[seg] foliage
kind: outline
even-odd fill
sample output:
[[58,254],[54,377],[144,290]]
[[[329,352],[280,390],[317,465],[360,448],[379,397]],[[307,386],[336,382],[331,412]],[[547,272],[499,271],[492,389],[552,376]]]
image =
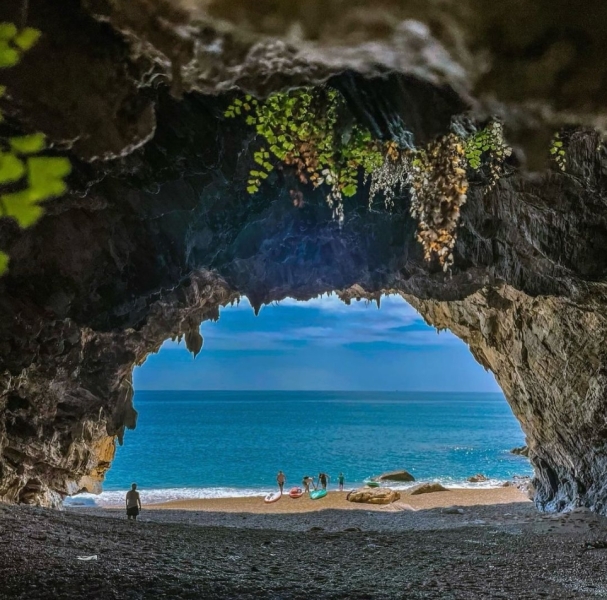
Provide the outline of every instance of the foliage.
[[504,162],[507,157],[511,155],[512,149],[505,143],[502,124],[498,121],[492,121],[488,126],[466,139],[464,153],[469,166],[472,170],[479,170],[485,164],[489,167],[490,177],[490,182],[488,186],[488,190],[493,188],[502,175]]
[[445,271],[453,264],[453,248],[455,244],[457,227],[459,222],[461,206],[466,202],[468,186],[466,171],[465,145],[462,139],[454,134],[450,134],[428,145],[427,149],[417,153],[412,162],[411,190],[412,196],[411,215],[418,219],[417,237],[423,248],[426,260],[430,260],[435,254]]
[[549,151],[551,156],[554,160],[560,170],[564,172],[566,169],[567,162],[566,155],[566,151],[564,147],[564,143],[559,133],[556,133],[551,142],[550,150]]
[[37,41],[40,36],[40,31],[32,28],[24,28],[19,31],[13,23],[8,23],[4,22],[0,24],[0,68],[12,67],[20,61],[23,53],[31,48]]
[[466,139],[452,133],[431,143],[425,148],[412,151],[391,147],[385,156],[383,164],[372,173],[370,191],[370,204],[380,191],[384,194],[387,209],[393,205],[395,194],[409,188],[411,196],[410,213],[418,220],[417,239],[422,244],[426,261],[435,256],[445,271],[453,264],[453,252],[461,208],[467,199],[468,184],[467,173],[469,169],[476,170],[488,166],[491,177],[488,189],[494,186],[502,173],[505,159],[512,151],[504,142],[502,125],[497,121]]
[[[38,156],[46,147],[45,135],[40,132],[28,135],[8,138],[0,138],[0,216],[14,218],[22,228],[31,227],[42,215],[41,201],[64,194],[67,188],[64,179],[70,173],[71,165],[67,158]],[[30,28],[25,28],[19,31],[13,23],[0,23],[0,68],[12,67],[19,62],[23,53],[32,47],[40,37],[40,31]],[[8,256],[0,251],[0,275],[4,273],[8,266]],[[6,88],[0,85],[0,98],[6,94]],[[3,115],[0,111],[0,123]]]
[[328,88],[303,88],[274,94],[261,102],[247,95],[242,99],[235,99],[225,111],[225,116],[231,119],[246,114],[246,123],[254,127],[263,143],[254,153],[253,158],[257,166],[250,171],[247,189],[252,195],[257,192],[262,182],[276,166],[277,161],[293,167],[302,183],[310,183],[315,187],[326,184],[330,189],[326,199],[339,219],[343,219],[343,197],[351,197],[357,193],[359,172],[370,174],[383,163],[383,143],[373,140],[369,130],[357,124],[351,124],[345,128],[341,126],[347,113],[344,99],[338,91]]
[[446,271],[453,262],[453,251],[461,207],[466,202],[468,186],[467,171],[488,168],[490,177],[489,190],[502,175],[504,162],[511,152],[504,140],[502,124],[496,120],[466,139],[450,134],[418,150],[401,149],[396,143],[374,140],[367,129],[357,124],[349,124],[346,102],[338,91],[328,88],[306,88],[275,94],[261,102],[250,96],[235,99],[224,112],[227,118],[244,117],[248,125],[253,126],[263,143],[252,154],[256,165],[250,172],[247,189],[253,195],[276,165],[281,163],[294,168],[301,182],[329,186],[327,200],[338,219],[343,220],[343,197],[356,195],[360,173],[364,174],[365,181],[370,178],[369,207],[379,193],[383,194],[386,208],[391,209],[397,194],[408,188],[411,195],[411,215],[418,220],[417,238],[423,246],[425,258],[429,261],[434,255]]

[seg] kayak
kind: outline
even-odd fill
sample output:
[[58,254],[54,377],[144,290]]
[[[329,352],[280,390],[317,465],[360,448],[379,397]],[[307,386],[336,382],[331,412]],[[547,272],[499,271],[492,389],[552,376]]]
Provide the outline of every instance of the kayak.
[[296,499],[302,497],[304,492],[302,488],[298,487],[293,487],[289,492],[289,496],[294,499]]
[[272,492],[266,495],[264,499],[264,502],[268,503],[272,503],[277,501],[281,498],[282,494],[278,491],[279,492]]
[[380,486],[380,483],[376,481],[370,480],[365,480],[364,482],[366,486],[375,488]]
[[310,492],[310,499],[314,500],[323,498],[327,495],[327,491],[322,489],[320,490],[315,490]]

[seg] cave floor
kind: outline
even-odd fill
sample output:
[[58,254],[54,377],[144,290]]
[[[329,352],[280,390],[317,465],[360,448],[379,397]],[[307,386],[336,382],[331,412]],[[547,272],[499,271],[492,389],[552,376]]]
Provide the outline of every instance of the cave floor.
[[[466,508],[464,514],[447,514],[440,510],[394,513],[359,512],[357,525],[341,520],[340,511],[322,511],[307,518],[305,531],[293,531],[287,519],[261,520],[251,515],[144,511],[140,522],[127,523],[121,511],[85,510],[57,511],[27,507],[0,506],[0,599],[92,598],[117,599],[161,598],[184,599],[301,599],[306,598],[391,599],[588,598],[607,597],[607,520],[582,511],[560,516],[539,515],[529,503],[517,504]],[[81,561],[77,556],[97,555],[97,560]],[[222,521],[232,526],[217,526]]]

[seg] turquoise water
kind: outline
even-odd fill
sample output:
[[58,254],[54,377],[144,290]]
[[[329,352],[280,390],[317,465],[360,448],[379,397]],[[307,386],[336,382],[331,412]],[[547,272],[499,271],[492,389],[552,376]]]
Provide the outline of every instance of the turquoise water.
[[[532,472],[527,460],[509,453],[510,448],[524,444],[524,436],[502,394],[383,392],[148,392],[136,392],[135,405],[139,413],[137,429],[126,433],[124,446],[120,447],[104,484],[104,493],[93,501],[99,504],[122,502],[123,493],[135,480],[141,489],[143,500],[149,502],[175,498],[256,495],[273,488],[277,471],[282,468],[287,477],[287,486],[300,483],[303,475],[317,475],[322,469],[335,479],[341,470],[346,476],[346,488],[353,487],[368,477],[389,470],[406,469],[419,480],[435,480],[452,485],[466,485],[466,478],[480,472],[491,478],[489,485],[496,485],[514,475],[528,475]],[[86,495],[73,500],[91,502],[92,498]]]

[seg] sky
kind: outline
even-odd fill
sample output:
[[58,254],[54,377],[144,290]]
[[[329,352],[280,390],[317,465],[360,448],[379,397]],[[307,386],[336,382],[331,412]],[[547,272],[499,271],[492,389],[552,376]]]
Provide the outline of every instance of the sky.
[[218,322],[205,321],[200,328],[205,344],[195,360],[185,347],[185,343],[166,341],[158,353],[150,356],[134,373],[134,390],[332,390],[500,392],[494,377],[476,362],[465,344],[449,332],[439,332],[428,326],[414,309],[398,296],[384,297],[378,310],[376,303],[354,302],[348,307],[332,294],[303,303],[291,299],[263,307],[257,318],[246,298],[240,304],[222,308]]

